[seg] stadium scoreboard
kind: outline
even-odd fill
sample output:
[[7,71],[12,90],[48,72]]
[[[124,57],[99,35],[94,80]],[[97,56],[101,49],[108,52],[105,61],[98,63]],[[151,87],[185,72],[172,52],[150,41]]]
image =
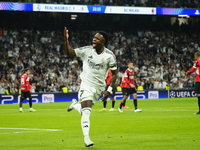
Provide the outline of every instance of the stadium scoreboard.
[[0,5],[0,11],[25,11],[44,12],[54,12],[73,13],[94,13],[111,14],[115,14],[144,15],[182,15],[199,16],[200,14],[200,9],[194,9],[176,8],[166,8],[146,7],[134,7],[114,6],[106,6],[86,5],[74,5],[54,4],[48,4],[34,3],[30,4],[24,3],[11,3],[1,2]]

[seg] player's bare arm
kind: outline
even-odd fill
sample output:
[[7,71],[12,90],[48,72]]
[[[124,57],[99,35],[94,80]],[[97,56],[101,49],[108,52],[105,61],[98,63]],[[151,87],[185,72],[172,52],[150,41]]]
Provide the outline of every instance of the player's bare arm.
[[112,76],[110,86],[113,87],[114,87],[117,77],[118,70],[111,70]]
[[130,83],[130,87],[132,88],[136,88],[135,87],[134,85]]
[[[118,70],[111,70],[112,76],[110,85],[113,89],[117,78],[117,76]],[[103,98],[100,99],[103,101],[104,101],[108,98],[111,93],[108,91],[104,91],[103,94],[104,95]]]
[[69,37],[68,31],[66,27],[65,26],[64,33],[65,47],[65,49],[66,55],[71,56],[76,56],[76,54],[74,50],[70,47],[68,39]]
[[189,73],[187,71],[186,76],[187,77],[189,77]]

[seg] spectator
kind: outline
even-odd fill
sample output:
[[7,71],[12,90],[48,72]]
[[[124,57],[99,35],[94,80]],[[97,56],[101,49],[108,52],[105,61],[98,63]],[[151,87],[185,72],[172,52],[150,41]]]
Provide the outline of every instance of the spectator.
[[[116,54],[118,67],[120,69],[125,69],[128,61],[134,62],[134,67],[136,82],[145,87],[143,89],[164,89],[167,82],[172,87],[178,84],[178,88],[187,87],[194,87],[194,74],[192,74],[190,79],[185,78],[185,71],[192,67],[193,64],[192,59],[194,52],[198,50],[199,46],[196,41],[200,40],[196,32],[190,31],[190,35],[186,32],[177,32],[172,30],[168,31],[138,30],[137,35],[120,31],[115,31],[108,33],[112,39],[108,44],[108,45],[113,51]],[[22,31],[14,30],[13,33],[21,33],[19,34],[15,34],[15,38],[8,37],[7,40],[17,44],[12,48],[6,43],[6,39],[0,38],[0,44],[2,42],[3,50],[0,55],[3,59],[0,60],[0,79],[1,91],[3,92],[8,84],[12,90],[16,87],[20,88],[20,78],[23,73],[23,68],[31,67],[32,73],[30,76],[30,81],[35,88],[35,92],[40,92],[41,87],[43,92],[56,92],[61,91],[62,87],[64,86],[68,87],[69,91],[78,91],[80,84],[80,76],[82,64],[80,59],[72,58],[66,58],[64,51],[63,52],[64,46],[61,40],[55,40],[63,38],[59,31],[32,31],[27,29]],[[85,32],[77,31],[72,33],[71,45],[75,48],[89,43],[91,35],[97,31],[89,31],[87,36]],[[122,76],[122,72],[118,71],[119,79],[116,81],[119,86]],[[184,37],[188,37],[187,41],[191,44],[185,43]],[[31,39],[26,33],[32,33]],[[73,44],[75,40],[79,41],[77,45]],[[9,33],[5,31],[5,37]]]
[[40,88],[39,91],[39,93],[43,93],[42,88]]
[[19,94],[19,91],[17,87],[14,87],[13,90],[13,94]]
[[35,91],[36,93],[40,92],[41,86],[39,82],[38,82],[36,86]]
[[59,91],[63,91],[62,88],[65,87],[63,83],[61,83]]
[[149,83],[146,79],[143,87],[145,88],[143,89],[149,89],[150,84]]
[[159,84],[158,79],[156,79],[153,86],[155,90],[156,89],[159,89]]
[[36,92],[36,88],[35,83],[32,83],[31,88],[31,93],[35,93]]
[[6,92],[5,87],[1,85],[0,88],[0,94],[5,94]]

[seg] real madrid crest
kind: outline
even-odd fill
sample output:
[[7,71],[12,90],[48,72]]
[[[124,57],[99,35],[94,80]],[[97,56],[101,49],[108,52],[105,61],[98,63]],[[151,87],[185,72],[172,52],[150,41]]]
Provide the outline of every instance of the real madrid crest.
[[101,60],[102,63],[106,61],[105,60],[103,57]]

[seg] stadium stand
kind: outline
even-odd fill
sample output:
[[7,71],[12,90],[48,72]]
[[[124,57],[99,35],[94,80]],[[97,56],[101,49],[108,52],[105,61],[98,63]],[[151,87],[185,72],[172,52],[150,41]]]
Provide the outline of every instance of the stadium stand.
[[[4,93],[9,86],[13,94],[14,93],[18,93],[20,80],[24,68],[31,67],[32,73],[30,76],[30,80],[32,87],[32,92],[60,92],[64,86],[67,87],[69,92],[74,91],[78,91],[81,82],[80,77],[82,63],[79,58],[70,58],[65,55],[64,48],[63,36],[61,31],[49,31],[29,30],[25,29],[21,30],[12,29],[3,29],[3,34],[0,38],[0,93]],[[109,32],[110,40],[107,46],[110,49],[114,52],[117,58],[118,66],[120,70],[118,74],[119,78],[116,85],[120,85],[120,81],[123,73],[122,69],[125,69],[128,61],[134,62],[134,69],[136,73],[136,84],[144,87],[144,89],[165,89],[168,84],[171,89],[187,88],[194,87],[194,75],[191,75],[188,80],[185,76],[185,71],[192,67],[193,63],[193,53],[200,50],[199,39],[198,34],[194,33],[167,31],[138,30],[136,34],[132,34],[121,31]],[[97,31],[90,31],[76,32],[70,31],[70,45],[74,48],[90,44],[93,36]]]

